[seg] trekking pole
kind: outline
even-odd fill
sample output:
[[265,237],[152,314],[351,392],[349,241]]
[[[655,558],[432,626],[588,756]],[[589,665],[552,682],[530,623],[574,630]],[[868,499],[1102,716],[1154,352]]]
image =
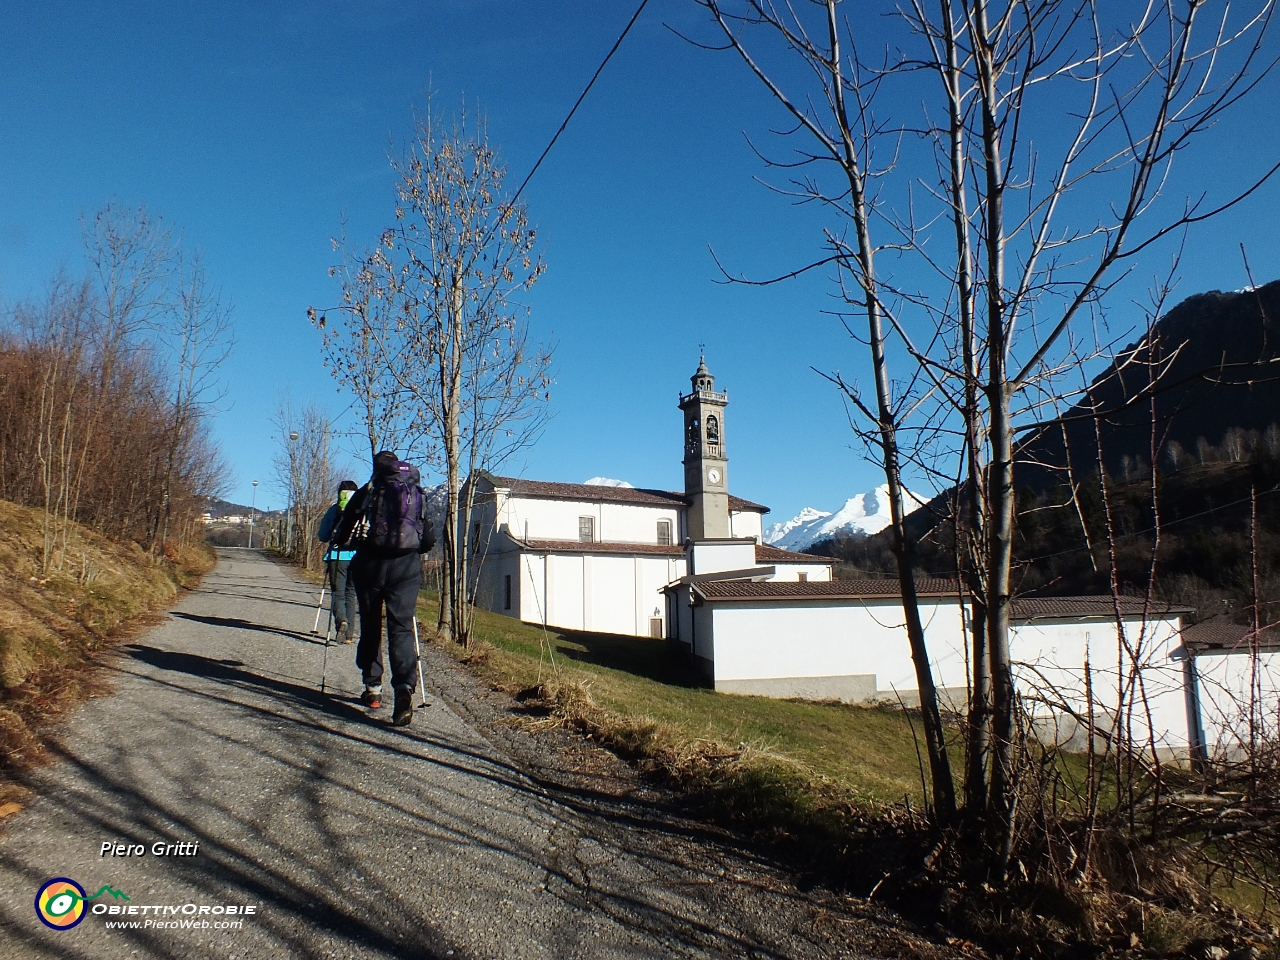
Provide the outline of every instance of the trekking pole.
[[326,626],[324,650],[324,658],[322,672],[322,680],[321,693],[325,694],[327,683],[327,661],[332,624],[332,608]]
[[429,706],[425,692],[425,684],[422,671],[417,617],[413,616],[413,626],[415,642],[415,652],[417,656],[417,661],[419,677],[419,683],[422,696],[422,702],[421,706],[425,708]]
[[322,671],[322,683],[321,692],[323,695],[326,691],[327,679],[327,659],[329,647],[329,633],[327,629],[325,637],[324,654],[324,663]]
[[[326,586],[322,584],[322,589],[317,609],[312,631],[311,630],[312,635],[318,635],[318,623],[321,612],[324,605],[324,599]],[[332,608],[330,611],[332,615]]]

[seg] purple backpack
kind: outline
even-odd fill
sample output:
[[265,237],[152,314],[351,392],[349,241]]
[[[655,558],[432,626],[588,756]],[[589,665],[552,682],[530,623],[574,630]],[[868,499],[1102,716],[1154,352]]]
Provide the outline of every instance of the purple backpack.
[[424,526],[423,493],[418,469],[405,461],[396,461],[392,468],[375,471],[366,516],[368,523],[367,544],[375,549],[389,551],[420,550],[423,544]]

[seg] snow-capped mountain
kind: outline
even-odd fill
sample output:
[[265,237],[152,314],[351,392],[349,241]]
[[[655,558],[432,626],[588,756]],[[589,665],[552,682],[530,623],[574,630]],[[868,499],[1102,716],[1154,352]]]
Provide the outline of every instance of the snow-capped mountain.
[[586,480],[584,485],[605,486],[623,488],[633,488],[633,485],[625,481],[603,477],[595,477]]
[[[767,544],[794,551],[803,551],[818,541],[840,535],[869,534],[877,533],[887,527],[890,521],[888,490],[887,483],[851,498],[834,514],[807,507],[791,520],[771,525],[764,532],[764,539]],[[904,499],[908,513],[922,505],[925,501],[905,490]]]

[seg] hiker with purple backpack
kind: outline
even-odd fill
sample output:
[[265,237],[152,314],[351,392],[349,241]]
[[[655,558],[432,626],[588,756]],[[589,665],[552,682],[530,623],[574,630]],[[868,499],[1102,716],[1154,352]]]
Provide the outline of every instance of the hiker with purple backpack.
[[348,571],[356,586],[362,635],[356,649],[356,665],[361,669],[365,687],[361,700],[372,709],[380,708],[382,698],[382,620],[385,607],[392,689],[394,693],[393,724],[402,727],[412,722],[412,701],[418,666],[413,617],[422,581],[421,556],[434,547],[434,534],[417,468],[400,460],[393,451],[382,451],[373,458],[373,478],[350,498],[334,533],[335,541],[353,544],[356,550]]

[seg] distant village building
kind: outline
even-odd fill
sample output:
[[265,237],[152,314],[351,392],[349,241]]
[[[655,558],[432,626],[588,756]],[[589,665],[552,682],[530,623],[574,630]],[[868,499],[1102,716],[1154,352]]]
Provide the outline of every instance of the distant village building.
[[[472,478],[477,504],[470,538],[478,559],[477,604],[545,627],[664,638],[698,665],[718,691],[786,698],[917,704],[919,700],[896,579],[833,580],[831,559],[786,551],[762,544],[764,506],[729,494],[725,418],[728,400],[702,361],[678,404],[683,414],[684,492],[535,481],[479,474]],[[1206,694],[1206,676],[1221,690],[1240,686],[1240,664],[1184,637],[1181,608],[1108,597],[1022,598],[1014,601],[1011,649],[1027,715],[1048,740],[1083,745],[1091,715],[1095,731],[1108,726],[1096,713],[1106,691],[1115,692],[1135,670],[1142,681],[1129,692],[1123,722],[1134,742],[1174,757],[1219,752],[1237,721],[1225,697]],[[967,698],[969,669],[965,626],[972,614],[955,581],[922,578],[917,589],[935,683],[946,706],[962,710]],[[1279,651],[1266,661],[1264,690],[1274,713],[1280,685]],[[1226,718],[1205,719],[1206,704]]]

